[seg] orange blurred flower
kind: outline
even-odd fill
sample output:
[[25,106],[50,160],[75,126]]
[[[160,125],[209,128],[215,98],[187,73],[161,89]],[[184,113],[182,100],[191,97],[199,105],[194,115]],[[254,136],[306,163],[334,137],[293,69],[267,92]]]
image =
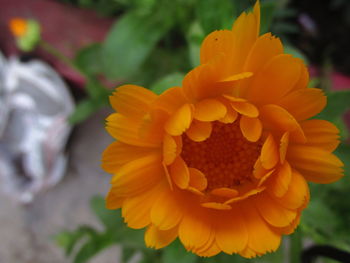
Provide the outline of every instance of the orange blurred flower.
[[111,209],[122,208],[122,215],[129,227],[137,229],[146,227],[145,240],[149,247],[162,248],[178,237],[186,249],[202,256],[212,256],[222,251],[229,254],[236,253],[248,258],[274,251],[279,247],[282,235],[292,233],[298,224],[302,210],[307,206],[309,199],[308,181],[319,183],[332,183],[343,176],[342,162],[332,153],[338,144],[338,130],[334,125],[324,120],[308,119],[321,111],[326,104],[326,98],[321,90],[307,87],[309,79],[307,69],[301,60],[283,53],[283,44],[269,33],[259,36],[260,20],[260,7],[257,1],[252,13],[243,13],[234,24],[232,30],[215,31],[207,36],[203,42],[200,55],[201,64],[185,76],[182,87],[172,87],[159,96],[144,88],[133,85],[120,86],[110,98],[112,106],[117,112],[107,118],[107,130],[117,140],[106,149],[103,155],[103,168],[114,175],[111,181],[112,186],[107,198],[107,207]]
[[12,34],[16,37],[21,37],[25,35],[27,31],[28,27],[28,21],[24,19],[20,18],[12,18],[9,22],[9,27],[11,31]]

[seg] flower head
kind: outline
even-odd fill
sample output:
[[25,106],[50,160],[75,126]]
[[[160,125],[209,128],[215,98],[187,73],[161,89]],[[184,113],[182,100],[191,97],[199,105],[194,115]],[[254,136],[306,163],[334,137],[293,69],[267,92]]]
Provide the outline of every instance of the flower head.
[[30,51],[34,49],[38,43],[40,39],[40,26],[37,21],[30,19],[16,18],[12,18],[9,22],[9,28],[11,32],[16,39],[17,46],[22,50],[25,51]]
[[111,144],[103,154],[103,168],[114,175],[111,181],[112,186],[107,198],[107,207],[113,209],[122,208],[122,215],[130,228],[146,228],[145,241],[148,246],[156,248],[164,247],[178,237],[186,249],[202,256],[212,256],[222,251],[229,254],[236,253],[248,258],[274,251],[279,247],[282,235],[292,233],[298,224],[302,210],[307,206],[309,199],[308,181],[319,183],[334,182],[343,176],[342,162],[332,153],[339,143],[337,127],[326,121],[317,119],[307,120],[323,110],[327,100],[320,89],[308,88],[308,71],[301,60],[284,53],[281,41],[269,33],[259,36],[260,9],[258,1],[250,14],[243,13],[235,22],[232,29],[216,31],[208,35],[202,43],[200,57],[201,64],[185,76],[182,87],[172,87],[159,96],[139,86],[127,85],[119,87],[109,100],[116,112],[107,118],[107,130],[117,141]]

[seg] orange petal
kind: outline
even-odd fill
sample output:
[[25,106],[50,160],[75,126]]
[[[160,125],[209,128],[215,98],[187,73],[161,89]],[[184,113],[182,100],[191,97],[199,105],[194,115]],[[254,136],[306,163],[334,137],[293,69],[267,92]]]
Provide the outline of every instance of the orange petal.
[[158,198],[161,187],[159,185],[147,191],[142,193],[142,194],[131,197],[126,198],[123,202],[122,213],[124,220],[127,224],[129,228],[140,229],[145,227],[151,223],[150,216],[151,209],[154,203]]
[[168,230],[161,230],[157,229],[154,225],[150,225],[147,229],[145,233],[145,242],[147,246],[148,247],[158,249],[162,248],[168,245],[172,242],[174,241],[177,236],[178,231],[176,227],[173,228]]
[[169,114],[166,112],[160,109],[154,109],[144,116],[141,122],[141,124],[139,128],[139,137],[146,141],[152,142],[152,143],[156,144],[160,144],[163,140],[164,135],[165,133],[164,129],[164,125],[168,118],[169,118]]
[[281,99],[277,104],[287,110],[297,121],[305,120],[318,114],[326,105],[327,101],[326,97],[321,89],[313,88],[307,88],[303,89],[298,89],[290,93]]
[[247,98],[251,101],[255,102],[261,105],[264,104],[275,103],[286,94],[293,89],[299,78],[301,73],[301,69],[302,61],[289,55],[285,54],[281,54],[274,57],[255,75],[249,88]]
[[152,187],[156,184],[160,182],[165,176],[164,171],[162,166],[161,157],[158,153],[153,153],[144,157],[131,161],[127,163],[119,169],[118,173],[112,178],[111,183],[116,192],[121,196],[128,196],[140,193]]
[[230,204],[247,199],[250,197],[255,195],[265,190],[265,187],[262,187],[254,189],[248,191],[245,193],[241,195],[230,199],[225,202],[225,204]]
[[183,90],[182,88],[178,87],[175,87],[168,89],[165,91],[160,95],[158,97],[151,105],[151,107],[156,108],[162,109],[170,114],[174,113],[175,111],[188,102],[184,95]]
[[260,139],[262,131],[262,125],[259,119],[257,118],[250,118],[245,116],[241,116],[240,121],[240,128],[244,137],[249,141],[254,142],[258,141]]
[[163,160],[166,165],[170,165],[180,153],[182,148],[182,140],[181,136],[172,137],[172,136],[166,134],[164,137],[163,144]]
[[216,202],[205,202],[207,203],[202,203],[201,206],[207,208],[215,209],[220,210],[231,210],[232,207],[230,205]]
[[221,119],[218,120],[221,122],[227,124],[232,123],[237,119],[238,115],[237,111],[236,111],[232,108],[231,107],[227,107],[227,112],[225,116]]
[[181,205],[174,194],[169,188],[158,195],[159,197],[155,202],[151,210],[150,216],[153,224],[160,230],[166,230],[171,229],[178,225],[183,216],[183,212],[181,208]]
[[282,197],[288,190],[291,180],[292,175],[292,171],[290,166],[288,162],[284,162],[284,164],[280,166],[279,170],[275,173],[274,178],[270,182],[268,187],[267,190],[271,193],[277,197]]
[[198,256],[203,257],[212,257],[216,255],[221,252],[221,250],[215,242],[212,242],[211,245],[204,249],[194,251]]
[[269,130],[278,132],[281,134],[289,130],[290,134],[289,140],[296,142],[305,143],[306,139],[302,129],[299,124],[291,114],[281,107],[276,105],[270,104],[271,105],[266,105],[260,108],[260,117],[259,117],[263,124],[265,128]]
[[214,189],[209,193],[216,196],[231,198],[235,197],[240,193],[237,190],[229,188],[224,187],[222,188],[218,188]]
[[318,120],[314,119],[312,120],[308,120],[301,123],[301,126],[304,131],[305,135],[307,139],[307,144],[311,146],[318,147],[330,152],[334,151],[340,143],[339,139],[340,137],[338,128],[333,124],[327,121],[323,120]]
[[293,90],[302,89],[304,89],[308,87],[309,81],[309,75],[308,68],[304,65],[306,64],[301,64],[301,72],[298,80],[296,84],[294,85]]
[[112,187],[108,194],[106,198],[106,208],[112,210],[121,208],[124,200],[125,199],[121,197],[116,194],[114,189]]
[[192,108],[190,104],[185,104],[175,112],[169,119],[165,124],[165,130],[171,135],[176,136],[180,135],[184,132],[189,128],[192,121],[192,112],[193,112]]
[[[271,59],[275,56],[283,53],[283,47],[281,41],[277,38],[271,35],[271,33],[266,33],[258,38],[254,44],[245,62],[244,66],[244,70],[253,72],[255,74],[260,71],[263,66]],[[239,83],[239,90],[238,94],[241,94],[241,96],[246,97],[247,92],[254,78],[249,78]]]
[[280,150],[280,159],[281,163],[284,163],[288,147],[289,141],[289,132],[285,132],[281,138],[280,143],[279,152]]
[[248,242],[247,246],[255,252],[265,254],[266,252],[270,252],[274,251],[280,246],[281,236],[273,231],[259,214],[252,201],[247,201],[241,204],[241,208],[243,211],[244,220],[248,231]]
[[128,118],[123,115],[119,113],[114,113],[109,116],[106,120],[107,121],[106,125],[106,129],[115,139],[124,143],[133,145],[137,146],[148,147],[158,147],[160,143],[156,142],[152,142],[140,137],[139,134],[139,130],[141,123],[140,121],[136,121],[130,118]]
[[245,248],[247,244],[248,240],[248,233],[241,211],[237,209],[233,209],[231,213],[223,215],[219,221],[218,219],[216,226],[216,241],[221,250],[228,254],[237,253]]
[[279,198],[276,198],[277,197],[271,195],[271,197],[275,198],[280,204],[290,209],[298,209],[305,205],[308,201],[309,197],[309,189],[307,183],[302,175],[295,171],[293,171],[292,174],[291,181],[288,190],[283,197]]
[[283,46],[279,38],[272,36],[271,33],[266,33],[258,38],[251,49],[244,66],[244,70],[253,72],[257,72],[271,59],[275,56],[283,53]]
[[222,118],[226,115],[227,110],[225,105],[219,101],[215,99],[206,99],[199,102],[195,105],[194,116],[195,119],[206,122],[218,120]]
[[232,107],[239,113],[248,117],[254,118],[258,116],[259,115],[259,111],[258,110],[254,105],[247,102],[231,102]]
[[232,64],[232,72],[236,72],[243,68],[244,63],[249,53],[259,34],[260,28],[260,5],[258,0],[254,7],[253,13],[249,13],[247,14],[244,12],[237,18],[233,26],[232,31],[236,39],[234,49],[232,53],[235,59]]
[[205,140],[210,137],[212,130],[212,126],[211,122],[203,122],[195,120],[194,119],[190,127],[186,132],[186,135],[193,141],[200,142]]
[[252,75],[253,77],[253,73],[251,72],[244,72],[240,73],[228,76],[218,82],[230,82],[234,83],[238,80],[246,79],[251,77]]
[[195,168],[191,168],[190,166],[189,170],[190,180],[189,185],[200,191],[202,191],[206,189],[207,187],[207,180],[205,175],[199,170]]
[[188,211],[184,216],[182,220],[179,225],[179,238],[187,250],[190,250],[204,246],[209,240],[211,236],[212,228],[207,214],[206,216],[203,212],[201,213],[197,211]]
[[287,209],[279,204],[266,194],[261,194],[255,198],[255,204],[260,214],[270,225],[278,227],[284,227],[289,225],[296,217],[297,216],[297,212],[292,210]]
[[344,176],[342,167],[344,166],[342,162],[333,154],[327,151],[320,148],[316,147],[301,145],[291,145],[288,150],[287,158],[292,165],[296,169],[309,181],[317,183],[329,183],[334,182],[338,180]]
[[117,141],[109,145],[105,150],[102,155],[102,167],[105,171],[109,173],[114,174],[126,163],[142,157],[146,156],[152,152],[152,148],[147,148],[130,145]]
[[218,30],[220,31],[215,31],[206,36],[202,43],[200,53],[200,61],[201,65],[206,63],[212,59],[220,53],[230,54],[232,53],[233,45],[234,47],[235,36],[232,31],[228,30]]
[[262,166],[266,169],[272,169],[277,163],[279,159],[279,156],[277,146],[272,135],[270,134],[267,138],[262,147],[261,154],[260,158]]
[[177,157],[173,163],[171,164],[169,172],[173,182],[180,188],[182,189],[186,189],[189,185],[190,179],[189,170],[186,163],[184,161],[181,157]]
[[153,102],[158,96],[149,90],[139,86],[133,85],[124,85],[117,88],[115,92],[110,96],[110,102],[114,110],[126,116],[133,118],[141,118],[149,109],[149,104]]

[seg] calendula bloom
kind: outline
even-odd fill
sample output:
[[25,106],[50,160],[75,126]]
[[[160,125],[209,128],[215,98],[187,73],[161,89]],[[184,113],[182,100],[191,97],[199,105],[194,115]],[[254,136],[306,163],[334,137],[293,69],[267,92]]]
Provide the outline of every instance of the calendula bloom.
[[33,50],[39,42],[40,38],[41,31],[40,26],[37,21],[31,19],[27,19],[21,18],[15,17],[17,18],[12,18],[9,22],[9,28],[14,37],[15,37],[17,46],[22,50],[27,52]]
[[321,90],[307,87],[309,79],[307,69],[301,60],[284,53],[280,40],[269,33],[259,36],[260,9],[258,1],[251,13],[243,13],[234,24],[232,30],[216,31],[208,35],[202,43],[200,54],[200,65],[186,75],[181,87],[172,87],[159,96],[144,88],[133,85],[120,86],[110,98],[111,105],[117,111],[107,118],[107,130],[117,141],[111,144],[103,154],[103,168],[114,175],[111,181],[112,186],[107,198],[107,207],[111,209],[122,208],[122,215],[129,227],[138,229],[147,227],[144,240],[149,247],[162,248],[178,237],[186,249],[200,256],[212,256],[222,251],[229,254],[237,253],[248,258],[274,251],[279,247],[282,235],[292,233],[298,224],[302,210],[307,206],[309,199],[308,181],[319,183],[332,183],[343,176],[342,162],[332,153],[339,143],[337,127],[326,121],[315,119],[307,120],[322,110],[326,104],[326,98]]

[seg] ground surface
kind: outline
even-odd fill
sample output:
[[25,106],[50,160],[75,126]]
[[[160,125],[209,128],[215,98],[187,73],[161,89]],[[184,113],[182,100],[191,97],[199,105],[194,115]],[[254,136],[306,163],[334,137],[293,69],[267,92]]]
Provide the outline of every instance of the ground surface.
[[[110,176],[100,169],[101,152],[113,139],[105,132],[103,119],[109,114],[105,111],[98,113],[76,128],[72,136],[70,144],[70,159],[67,173],[63,180],[54,188],[40,195],[30,206],[20,206],[12,201],[0,192],[0,235],[1,239],[0,248],[0,263],[69,263],[70,261],[65,258],[60,248],[56,247],[51,236],[63,229],[74,229],[80,224],[87,224],[98,226],[96,219],[89,209],[89,199],[96,194],[105,194],[108,189]],[[114,247],[103,252],[90,262],[94,263],[118,263],[118,248]]]

